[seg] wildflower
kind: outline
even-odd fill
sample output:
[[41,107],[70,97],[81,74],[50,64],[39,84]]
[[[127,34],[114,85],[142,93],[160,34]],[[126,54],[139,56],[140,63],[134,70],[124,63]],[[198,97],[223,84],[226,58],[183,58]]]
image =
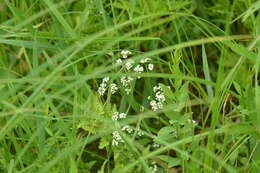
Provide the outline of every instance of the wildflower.
[[114,83],[113,83],[110,85],[111,89],[111,93],[114,94],[115,94],[118,89],[117,85]]
[[122,60],[120,58],[115,61],[119,64],[122,64]]
[[154,67],[154,65],[152,64],[148,64],[148,70],[152,71]]
[[161,87],[159,86],[154,86],[153,89],[154,92],[161,91],[162,91]]
[[106,90],[106,88],[105,87],[101,87],[101,85],[98,89],[98,91],[99,95],[103,96],[105,94]]
[[122,137],[121,136],[118,131],[114,131],[112,134],[113,139],[112,142],[113,147],[114,146],[118,146],[119,144],[120,143],[124,143],[124,141]]
[[152,166],[150,168],[152,171],[152,173],[156,173],[158,170],[158,165],[157,167],[155,160],[153,163],[152,161]]
[[158,109],[162,109],[163,108],[163,104],[161,102],[157,102]]
[[120,119],[122,119],[126,118],[126,114],[124,113],[120,113],[119,116]]
[[119,119],[118,115],[120,114],[118,112],[114,112],[114,115],[113,113],[112,119],[113,121],[117,121]]
[[163,93],[164,92],[159,91],[157,92],[156,92],[155,96],[157,101],[162,103],[163,102],[165,101],[165,97]]
[[104,83],[108,82],[110,78],[108,77],[104,77],[106,78],[103,78],[102,82]]
[[123,76],[120,80],[120,81],[122,84],[122,85],[126,87],[127,86],[128,86],[133,79],[133,78],[129,76],[130,77],[127,77]]
[[144,132],[143,132],[139,129],[138,128],[137,135],[141,137],[142,136],[144,135]]
[[123,50],[122,49],[121,54],[125,60],[127,58],[128,56],[128,55],[132,54],[132,52],[128,50]]
[[151,100],[153,101],[150,101],[150,106],[151,106],[153,111],[157,111],[159,108],[157,102],[155,100]]
[[149,58],[145,58],[141,60],[140,63],[144,63],[143,64],[148,62],[152,60]]
[[112,142],[113,147],[114,146],[118,146],[119,142],[113,139]]
[[132,69],[130,68],[132,68],[134,63],[135,63],[135,61],[131,59],[129,59],[125,64],[125,66],[128,71]]
[[144,71],[143,67],[142,66],[138,64],[134,69],[135,72],[140,73]]
[[131,89],[130,88],[126,88],[125,91],[127,95],[129,95],[131,91]]
[[157,143],[153,143],[152,146],[154,148],[159,148],[160,146],[161,145]]
[[109,81],[109,77],[106,77],[102,79],[102,82],[99,87],[98,90],[99,95],[103,96],[105,93],[107,89],[107,82]]
[[155,100],[151,100],[150,102],[150,106],[151,106],[153,111],[157,111],[158,109],[162,109],[163,107],[163,103]]
[[[144,68],[142,66],[138,64],[134,69],[134,71],[138,73],[142,73],[144,70]],[[136,78],[140,79],[142,77],[139,76]]]
[[121,130],[123,131],[127,131],[128,133],[132,133],[133,131],[133,129],[128,125],[124,125],[126,126],[123,126]]
[[155,100],[151,100],[150,103],[151,106],[153,111],[155,111],[159,109],[162,109],[163,107],[163,103],[165,102],[165,98],[162,88],[159,86],[155,86],[154,85],[153,90],[155,93]]
[[126,114],[124,113],[114,112],[113,116],[112,114],[112,119],[113,121],[117,121],[118,119],[122,119],[126,118]]

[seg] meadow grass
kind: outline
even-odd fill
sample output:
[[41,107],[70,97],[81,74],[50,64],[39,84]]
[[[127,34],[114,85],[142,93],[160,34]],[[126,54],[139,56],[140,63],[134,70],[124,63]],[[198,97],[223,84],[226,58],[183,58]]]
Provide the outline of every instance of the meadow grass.
[[201,172],[205,173],[218,172],[260,172],[260,90],[259,85],[260,45],[260,0],[254,0],[128,0],[0,0],[0,172],[15,173],[50,173],[63,172],[76,173],[87,172],[110,173]]

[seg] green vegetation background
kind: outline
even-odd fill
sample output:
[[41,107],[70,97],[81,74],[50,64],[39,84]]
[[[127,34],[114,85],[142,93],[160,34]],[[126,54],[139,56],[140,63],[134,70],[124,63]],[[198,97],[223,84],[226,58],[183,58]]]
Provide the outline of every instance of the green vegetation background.
[[[0,172],[16,173],[29,172],[66,172],[75,173],[96,172],[103,173],[108,172],[129,173],[146,172],[163,172],[260,172],[260,94],[259,81],[260,49],[260,1],[254,0],[0,0]],[[151,57],[155,67],[155,71],[142,73],[141,79],[137,80],[130,95],[126,95],[119,86],[120,92],[115,95],[108,94],[104,98],[98,95],[97,90],[103,77],[109,76],[116,81],[125,73],[114,63],[119,56],[121,50],[131,50],[133,54],[132,58],[137,60],[144,57]],[[111,145],[112,138],[111,133],[119,127],[110,119],[115,110],[128,113],[126,120],[118,123],[131,125],[145,133],[143,137],[130,136],[123,133],[125,143],[117,147]],[[159,84],[164,88],[167,103],[162,111],[152,112],[147,97],[152,94],[152,86]],[[190,117],[197,122],[195,127],[186,123]],[[156,148],[152,147],[155,142],[161,145]],[[168,84],[173,90],[165,89]]]

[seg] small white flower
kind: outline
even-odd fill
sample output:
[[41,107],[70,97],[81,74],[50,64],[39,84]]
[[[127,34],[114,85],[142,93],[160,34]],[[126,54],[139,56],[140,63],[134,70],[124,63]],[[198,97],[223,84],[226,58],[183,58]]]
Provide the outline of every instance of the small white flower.
[[112,141],[112,145],[114,146],[118,146],[119,143],[114,139]]
[[145,133],[140,130],[138,130],[137,133],[137,135],[141,137],[141,136],[145,135],[143,134]]
[[157,101],[160,102],[165,102],[165,97],[163,93],[164,92],[159,91],[157,92],[156,92],[155,96]]
[[141,59],[140,63],[144,63],[143,64],[148,62],[151,61],[151,58],[143,58],[145,59]]
[[144,68],[140,65],[138,64],[134,69],[135,72],[140,73],[144,71]]
[[128,133],[132,133],[133,131],[133,129],[128,125],[126,125],[122,127],[122,131],[127,131]]
[[115,61],[119,64],[122,64],[122,60],[120,58]]
[[104,95],[106,91],[106,87],[101,87],[101,85],[98,89],[98,91],[99,95],[103,96]]
[[103,96],[105,93],[107,89],[107,82],[109,81],[109,77],[106,77],[102,79],[102,82],[99,87],[98,90],[99,95]]
[[103,78],[102,82],[104,83],[108,82],[110,78],[108,77],[104,77],[106,78]]
[[162,109],[163,108],[163,104],[165,101],[166,100],[162,89],[158,84],[158,86],[154,86],[153,89],[153,90],[155,93],[155,100],[151,100],[150,103],[151,106],[153,111],[155,111],[159,109]]
[[155,162],[151,163],[153,164],[152,167],[149,168],[152,170],[152,173],[156,173],[158,171],[158,167]]
[[124,141],[122,137],[121,136],[118,131],[114,131],[112,134],[113,139],[112,142],[113,147],[114,146],[118,146],[119,144],[120,143],[124,143]]
[[113,83],[110,85],[111,89],[111,93],[114,94],[115,94],[118,89],[117,85],[114,83]]
[[129,95],[131,91],[131,89],[130,88],[126,88],[125,91],[127,95]]
[[98,91],[99,95],[103,96],[105,94],[106,90],[105,88],[100,88],[102,87],[98,88]]
[[127,77],[123,76],[120,80],[120,81],[124,87],[128,86],[133,79],[133,78],[129,76],[130,77]]
[[163,108],[163,104],[161,102],[157,102],[157,105],[158,109],[162,109]]
[[151,100],[153,101],[150,101],[150,106],[151,106],[153,111],[157,111],[159,109],[156,101],[155,100]]
[[152,146],[154,148],[159,148],[160,146],[161,145],[157,143],[153,143]]
[[114,121],[117,121],[119,117],[118,118],[119,113],[117,112],[115,112],[112,117],[113,122]]
[[[134,71],[138,73],[142,73],[144,70],[144,69],[139,63],[134,69]],[[136,78],[140,79],[142,77],[139,76]]]
[[124,113],[120,113],[119,116],[120,119],[122,119],[126,118],[126,114]]
[[129,60],[125,63],[125,66],[128,71],[131,70],[131,67],[132,69],[134,62],[135,64],[134,60],[131,59]]
[[126,116],[126,113],[113,112],[115,113],[113,114],[112,119],[113,121],[117,121],[118,119],[122,119],[126,118],[127,114]]
[[144,63],[143,64],[145,63],[145,59],[141,59],[140,63]]
[[128,56],[128,55],[132,54],[132,52],[128,50],[123,50],[122,49],[121,54],[125,60],[127,58]]
[[154,67],[154,65],[152,64],[148,64],[148,70],[152,71]]
[[153,89],[154,92],[161,91],[162,91],[161,87],[159,86],[154,86]]

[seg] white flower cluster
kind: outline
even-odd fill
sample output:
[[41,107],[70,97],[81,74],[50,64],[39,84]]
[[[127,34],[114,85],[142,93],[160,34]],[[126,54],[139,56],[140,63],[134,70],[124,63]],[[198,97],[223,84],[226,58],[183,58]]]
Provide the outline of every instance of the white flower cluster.
[[[135,65],[135,61],[131,59],[125,60],[125,64],[121,58],[120,58],[116,60],[117,63],[121,65],[123,64],[125,67],[127,71],[128,71],[132,70],[133,67],[133,72],[134,71],[138,73],[142,73],[144,70],[145,69],[143,65],[141,64],[144,64],[149,63],[147,66],[147,68],[149,71],[153,70],[154,66],[154,65],[148,62],[152,61],[151,60],[151,58],[144,58],[140,60],[140,64]],[[132,53],[131,51],[127,50],[123,50],[122,49],[121,54],[123,58],[123,59],[127,59],[129,54],[130,56]],[[139,76],[138,78],[140,78]]]
[[131,81],[135,80],[131,77],[129,75],[128,77],[124,76],[120,78],[120,81],[124,87],[130,86],[128,85],[132,82]]
[[126,67],[127,71],[130,71],[132,68],[135,62],[134,60],[130,59],[128,60],[127,60],[125,64],[125,69]]
[[144,135],[144,132],[139,129],[137,131],[137,135],[140,137]]
[[[122,49],[121,54],[122,57],[116,60],[117,63],[121,65],[125,68],[127,72],[131,72],[132,71],[138,73],[136,74],[140,74],[145,71],[145,69],[149,70],[150,71],[154,69],[154,64],[151,63],[151,58],[145,58],[141,59],[139,63],[134,61],[133,59],[127,59],[132,53],[131,51],[127,50],[123,50]],[[132,77],[128,76],[124,76],[120,78],[120,81],[124,88],[124,90],[127,95],[130,94],[131,90],[130,83],[135,79]],[[105,77],[99,87],[98,90],[99,95],[104,96],[108,88],[108,85],[109,77]],[[116,83],[112,83],[111,85],[110,83],[110,90],[111,94],[115,94],[118,90],[120,88],[118,88]],[[142,77],[138,76],[137,75],[137,79],[139,79]]]
[[[154,85],[153,90],[155,94],[155,100],[151,100],[150,102],[150,106],[151,106],[153,111],[157,111],[158,109],[162,109],[163,107],[163,103],[165,102],[165,98],[162,88],[159,86],[155,86]],[[149,99],[151,99],[150,95],[148,98]]]
[[113,147],[114,146],[118,146],[119,144],[120,143],[124,143],[124,141],[122,137],[121,136],[118,131],[114,131],[112,134],[113,139],[112,142]]
[[133,127],[132,129],[129,125],[126,125],[122,127],[121,130],[124,131],[128,132],[130,135],[133,131]]
[[151,58],[144,58],[139,62],[143,64],[151,61]]
[[[144,69],[139,63],[134,69],[134,71],[140,74],[144,71]],[[140,79],[142,77],[139,76],[136,78]]]
[[117,120],[126,118],[126,114],[124,113],[114,112],[113,117],[112,115],[112,120],[114,121],[118,121]]
[[[149,62],[152,60],[149,58],[145,58],[141,60],[140,63],[144,64]],[[154,67],[154,64],[149,63],[147,67],[148,69],[148,70],[152,71]]]
[[152,71],[154,67],[154,65],[152,64],[148,64],[148,70]]
[[[141,128],[134,129],[136,128],[134,128],[129,125],[123,125],[125,126],[121,127],[121,131],[123,132],[127,132],[129,134],[133,134],[134,130],[136,133],[138,137],[139,135],[139,137],[144,135],[144,132],[139,129]],[[118,146],[120,142],[121,143],[124,143],[124,141],[122,137],[120,135],[118,131],[114,131],[112,134],[112,139],[113,137],[112,144],[114,146]],[[124,113],[114,112],[112,116],[112,120],[115,121],[117,121],[121,119],[125,119],[127,115],[128,114]]]
[[102,96],[104,95],[107,89],[107,82],[109,81],[109,77],[104,77],[106,78],[103,78],[102,82],[99,87],[98,89],[98,93]]
[[153,143],[152,146],[154,148],[159,148],[160,146],[161,145],[157,143]]
[[[109,77],[106,77],[102,79],[102,82],[99,87],[98,90],[99,95],[103,96],[107,90],[107,84],[110,79]],[[110,84],[110,88],[111,94],[115,94],[118,89],[117,85],[115,83],[111,83],[113,84]]]
[[127,56],[132,54],[132,52],[128,50],[123,50],[122,49],[121,54],[124,59],[125,59],[129,57]]
[[152,173],[156,173],[158,170],[158,166],[157,166],[155,161],[153,161],[152,163],[152,167],[151,165],[150,168],[152,171]]
[[[137,136],[141,137],[142,136],[144,135],[144,131],[143,133],[139,128],[135,130],[134,128],[128,125],[124,125],[121,129],[123,132],[127,132],[129,134],[133,134],[134,131],[136,131]],[[124,141],[122,137],[120,135],[118,131],[114,131],[112,134],[113,139],[112,140],[112,145],[114,146],[118,146],[120,142],[121,143],[124,143]]]
[[114,94],[115,94],[118,89],[117,85],[114,83],[113,82],[110,86],[111,90],[111,93]]

